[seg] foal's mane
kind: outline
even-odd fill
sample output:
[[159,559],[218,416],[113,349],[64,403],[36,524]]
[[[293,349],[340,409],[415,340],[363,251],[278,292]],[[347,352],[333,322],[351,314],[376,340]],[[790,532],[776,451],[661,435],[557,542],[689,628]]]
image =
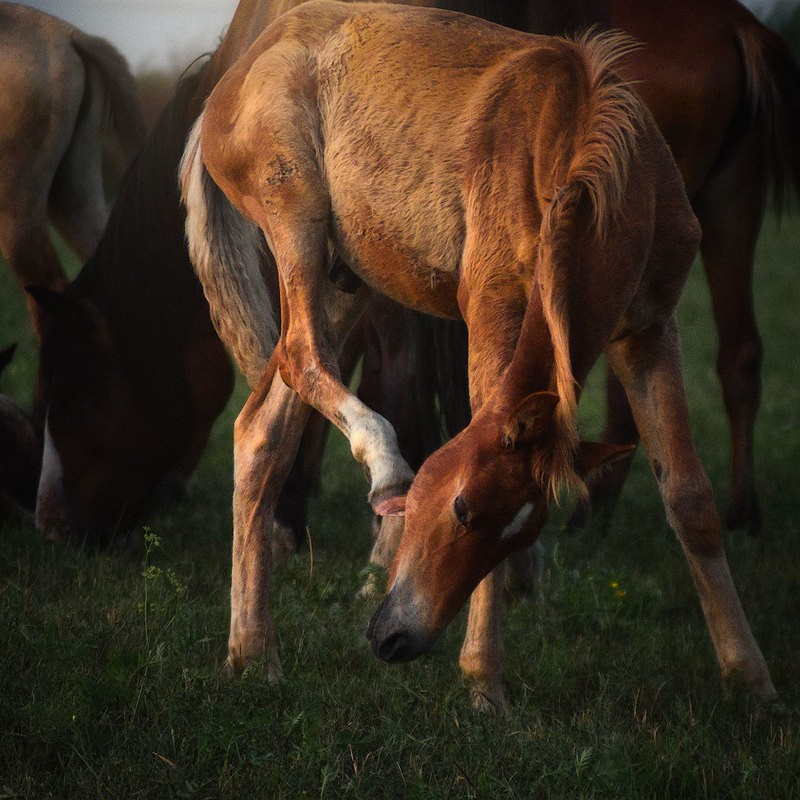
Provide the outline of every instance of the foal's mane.
[[[631,37],[617,32],[598,32],[595,28],[579,37],[574,44],[585,66],[587,83],[586,106],[581,132],[573,142],[573,154],[566,172],[544,210],[540,232],[539,255],[539,281],[543,308],[554,351],[554,382],[560,399],[556,412],[556,437],[553,451],[534,460],[534,476],[556,499],[563,490],[573,490],[585,496],[586,486],[575,471],[574,458],[578,444],[577,391],[571,363],[568,304],[575,275],[576,244],[582,228],[590,232],[598,248],[605,247],[612,224],[622,212],[629,176],[629,169],[638,149],[637,143],[647,112],[630,87],[614,73],[615,64],[638,45]],[[592,216],[588,222],[581,217],[583,197],[588,197]]]

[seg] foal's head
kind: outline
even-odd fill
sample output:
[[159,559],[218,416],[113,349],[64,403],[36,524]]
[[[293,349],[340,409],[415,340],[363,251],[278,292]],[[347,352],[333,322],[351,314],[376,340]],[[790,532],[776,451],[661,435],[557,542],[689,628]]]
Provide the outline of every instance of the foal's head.
[[[408,661],[429,650],[436,638],[457,613],[475,587],[496,566],[509,555],[534,543],[547,519],[552,483],[535,479],[555,444],[554,417],[558,396],[549,392],[536,392],[512,408],[485,404],[465,430],[433,454],[422,466],[407,496],[405,528],[391,572],[389,593],[370,621],[368,633],[374,654],[388,662]],[[630,448],[581,443],[575,455],[575,470],[579,475],[630,452]]]

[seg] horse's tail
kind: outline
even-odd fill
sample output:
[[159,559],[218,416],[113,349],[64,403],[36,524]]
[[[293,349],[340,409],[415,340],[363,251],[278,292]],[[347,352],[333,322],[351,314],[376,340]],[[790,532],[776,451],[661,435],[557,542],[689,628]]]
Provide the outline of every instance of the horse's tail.
[[238,213],[209,175],[203,160],[200,135],[203,118],[201,113],[189,135],[179,171],[183,203],[186,209],[186,232],[190,256],[208,302],[213,322],[219,336],[231,353],[251,386],[255,386],[264,370],[278,337],[278,317],[262,269],[265,257],[263,235],[255,224]]
[[[585,71],[586,96],[579,99],[582,109],[563,171],[553,186],[552,195],[545,204],[540,229],[537,276],[543,311],[553,347],[555,389],[559,397],[555,418],[556,432],[554,451],[534,464],[534,477],[557,498],[562,491],[586,492],[585,484],[575,471],[575,455],[578,444],[577,389],[571,363],[569,305],[570,295],[577,279],[576,265],[580,258],[577,242],[588,232],[594,239],[598,248],[604,247],[611,235],[612,226],[624,207],[630,169],[638,153],[638,139],[648,114],[631,88],[617,77],[613,70],[614,64],[638,45],[631,37],[620,33],[600,33],[590,31],[575,42]],[[588,223],[582,213],[587,204],[592,210]]]
[[113,128],[123,148],[126,158],[129,162],[138,151],[144,140],[146,133],[146,125],[136,82],[130,71],[126,60],[115,47],[102,38],[91,36],[77,29],[73,29],[71,35],[72,45],[87,67],[87,72],[96,74],[99,78],[103,91],[103,102],[107,102]]
[[751,123],[763,131],[764,162],[772,182],[776,207],[780,213],[792,190],[796,197],[800,197],[800,85],[800,69],[787,44],[778,34],[754,21],[737,29],[737,37],[745,73]]

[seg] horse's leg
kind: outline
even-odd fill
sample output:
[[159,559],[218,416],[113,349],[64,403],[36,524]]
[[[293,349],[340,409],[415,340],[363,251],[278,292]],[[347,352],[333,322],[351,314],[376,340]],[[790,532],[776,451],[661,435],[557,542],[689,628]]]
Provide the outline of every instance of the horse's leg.
[[298,186],[289,203],[277,203],[275,216],[263,221],[263,227],[271,244],[280,276],[282,333],[276,348],[279,368],[284,379],[303,399],[339,428],[349,441],[353,455],[364,467],[371,482],[369,499],[375,513],[384,514],[399,511],[401,501],[413,479],[413,473],[400,453],[395,431],[387,420],[370,409],[347,389],[340,380],[336,352],[337,341],[333,335],[331,313],[332,305],[349,297],[367,300],[364,288],[355,295],[344,295],[325,277],[324,262],[327,257],[328,223],[323,191],[310,175],[307,184]]
[[179,496],[183,493],[186,483],[194,472],[205,449],[213,424],[222,412],[233,391],[234,381],[233,367],[225,349],[214,330],[206,309],[196,316],[191,324],[183,357],[183,368],[192,402],[192,423],[189,437],[177,458],[173,470],[167,480],[167,489],[172,485]]
[[[310,411],[308,404],[284,382],[279,369],[280,359],[276,349],[261,380],[238,417],[234,429],[233,567],[231,593],[231,620],[228,661],[234,672],[240,673],[253,658],[267,654],[270,679],[280,680],[281,668],[275,641],[270,599],[275,513],[279,495],[296,455]],[[329,290],[332,294],[328,318],[332,347],[342,341],[362,309],[367,294],[347,295],[337,291],[331,283]]]
[[506,702],[502,679],[504,655],[504,646],[502,632],[506,565],[502,563],[481,581],[471,595],[466,633],[460,654],[459,665],[470,692],[473,706],[479,710],[493,710],[504,709]]
[[[88,103],[83,106],[72,133],[72,137],[55,173],[49,197],[51,218],[55,226],[84,263],[93,253],[102,235],[107,220],[108,212],[104,191],[102,168],[102,150],[104,105],[100,103]],[[95,81],[90,90],[101,94],[102,88],[90,72],[86,79]]]
[[234,428],[233,546],[231,594],[231,615],[228,649],[228,664],[239,675],[250,661],[267,654],[269,680],[281,680],[282,670],[276,644],[270,598],[270,588],[273,562],[272,553],[275,513],[278,497],[300,442],[308,414],[308,408],[294,391],[285,385],[277,369],[277,358],[273,356],[260,383],[253,392],[237,418]]
[[761,392],[760,374],[762,358],[762,345],[756,321],[753,294],[753,268],[755,249],[767,198],[761,152],[748,143],[725,168],[716,173],[695,199],[694,206],[703,231],[701,252],[711,295],[714,316],[719,338],[717,368],[731,430],[731,486],[726,525],[731,528],[748,528],[752,535],[761,528],[761,515],[754,481],[754,430]]
[[[44,287],[56,291],[60,291],[67,287],[68,280],[54,247],[49,237],[44,210],[25,209],[18,205],[13,214],[6,214],[2,209],[2,198],[0,198],[0,250],[7,260],[21,288],[28,286]],[[31,296],[26,294],[26,303],[36,336],[40,339],[49,316]]]
[[[503,677],[504,646],[502,636],[506,564],[500,564],[482,580],[471,595],[466,635],[462,646],[459,663],[463,676],[469,688],[473,704],[479,711],[506,707]],[[513,291],[509,293],[512,299],[504,299],[504,293],[491,286],[485,294],[479,282],[464,293],[463,315],[469,330],[469,375],[470,397],[473,413],[479,409],[497,381],[499,365],[508,363],[515,347],[525,309],[525,294],[515,300]],[[480,247],[478,243],[474,263],[480,264]],[[479,235],[470,241],[473,247],[483,237]],[[503,320],[505,324],[498,325],[498,320]]]
[[[412,469],[416,470],[441,441],[434,399],[435,385],[432,365],[427,357],[430,337],[422,316],[380,295],[370,302],[361,320],[361,338],[363,353],[362,371],[357,396],[370,407],[383,415],[396,431],[401,452]],[[375,517],[372,526],[375,541],[369,559],[370,565],[387,570],[394,559],[404,527],[403,517]],[[376,574],[370,574],[359,593],[363,598],[375,598],[379,593],[380,582]]]
[[763,699],[773,699],[776,695],[767,666],[749,627],[730,573],[723,545],[720,523],[709,481],[698,458],[690,436],[688,413],[681,374],[680,349],[676,323],[674,317],[661,326],[611,342],[606,354],[625,388],[666,508],[668,521],[678,537],[688,561],[724,679],[742,684]]
[[[579,502],[570,522],[576,525],[586,525],[591,519],[601,533],[605,535],[608,531],[613,514],[633,458],[632,454],[628,457],[622,458],[590,475],[586,482],[589,493],[589,502]],[[637,444],[639,436],[626,394],[618,379],[611,368],[606,366],[606,424],[601,440],[613,444]]]

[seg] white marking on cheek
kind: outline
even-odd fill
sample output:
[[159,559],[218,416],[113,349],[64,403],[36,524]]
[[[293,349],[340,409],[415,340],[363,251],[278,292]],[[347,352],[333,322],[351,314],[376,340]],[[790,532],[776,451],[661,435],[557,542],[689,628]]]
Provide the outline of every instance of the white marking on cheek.
[[501,542],[518,534],[528,521],[534,509],[534,504],[529,502],[522,506],[510,523],[503,529],[500,538]]

